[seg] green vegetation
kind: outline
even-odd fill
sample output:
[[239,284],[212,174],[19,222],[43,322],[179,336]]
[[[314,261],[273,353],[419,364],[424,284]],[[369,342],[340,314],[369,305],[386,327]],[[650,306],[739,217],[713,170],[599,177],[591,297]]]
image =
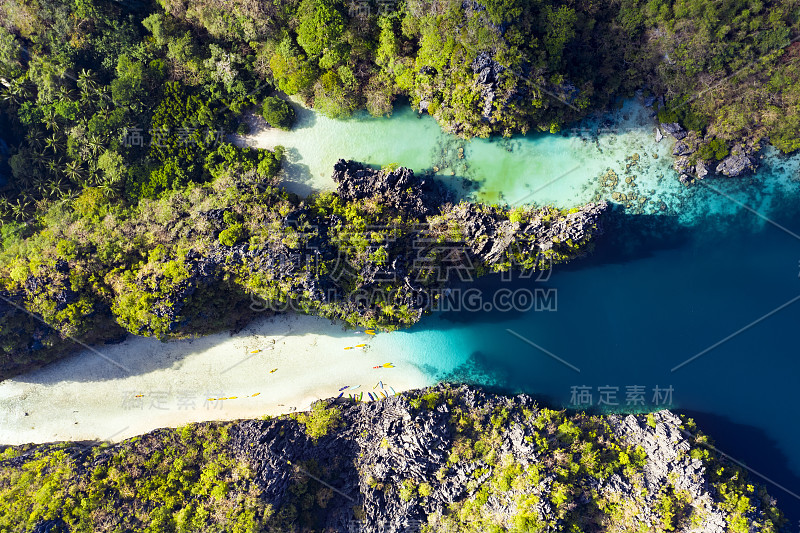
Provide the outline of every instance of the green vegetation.
[[[782,151],[800,148],[800,62],[800,43],[791,43],[800,30],[800,12],[791,0],[727,1],[618,0],[606,3],[541,1],[527,2],[482,0],[469,4],[458,1],[407,0],[386,6],[369,2],[369,9],[357,10],[349,3],[336,0],[309,0],[258,7],[245,0],[205,0],[187,7],[177,0],[161,0],[166,12],[177,15],[170,25],[195,24],[228,46],[251,49],[256,72],[282,90],[297,96],[331,116],[345,116],[362,107],[377,116],[389,114],[398,95],[410,99],[413,106],[424,108],[448,130],[467,137],[530,131],[558,132],[564,125],[644,86],[667,99],[658,116],[662,121],[675,122],[731,145],[745,138],[756,142],[765,136]],[[484,53],[497,63],[491,79],[481,78],[486,62],[477,61]],[[482,87],[491,86],[495,95],[487,108]]]
[[[345,116],[361,108],[386,116],[399,95],[428,110],[447,130],[466,136],[561,130],[562,126],[643,86],[667,97],[658,117],[699,131],[699,158],[720,159],[741,139],[768,139],[785,152],[800,147],[799,43],[786,46],[798,27],[798,6],[788,1],[681,2],[624,0],[603,4],[584,2],[478,2],[409,0],[386,12],[353,13],[341,0],[308,0],[271,3],[161,0],[158,4],[104,0],[13,0],[0,4],[0,125],[11,152],[0,160],[0,173],[11,177],[0,188],[0,293],[13,303],[0,306],[0,376],[57,358],[66,351],[68,337],[91,343],[128,332],[168,339],[217,330],[245,317],[251,299],[262,299],[270,309],[291,304],[301,310],[367,327],[402,327],[420,319],[408,287],[399,282],[372,283],[362,273],[383,270],[409,242],[415,220],[369,201],[352,206],[328,194],[303,203],[274,187],[283,151],[252,150],[227,143],[226,135],[240,129],[244,111],[260,113],[275,127],[290,127],[294,112],[274,91],[281,90],[332,116]],[[564,241],[541,253],[532,253],[535,234],[496,263],[477,266],[480,273],[541,267],[577,256],[589,243]],[[336,249],[356,271],[343,270],[334,258],[324,257],[318,270],[276,275],[275,265],[307,252],[322,237],[314,226],[324,216],[342,219],[327,231]],[[456,206],[432,220],[436,243],[463,237]],[[563,212],[519,209],[510,214],[497,207],[482,206],[483,212],[525,224],[538,215],[547,223]],[[273,262],[220,259],[245,246],[268,248]],[[359,230],[378,224],[397,226],[397,235],[366,235]],[[326,282],[318,289],[337,293],[329,300],[309,289],[309,280]],[[306,209],[295,225],[282,222],[291,212]],[[436,286],[433,271],[420,275],[425,288]],[[35,313],[44,323],[31,319],[22,309]],[[495,95],[487,105],[486,87]],[[367,292],[367,306],[356,296]],[[442,260],[430,249],[427,259]]]
[[318,401],[312,406],[312,410],[308,412],[297,414],[295,418],[297,421],[305,426],[306,434],[316,442],[321,437],[326,435],[332,430],[336,429],[341,420],[341,411],[339,408],[327,405],[325,401]]
[[[162,430],[112,446],[103,445],[92,448],[67,443],[22,449],[27,455],[12,466],[8,462],[0,463],[0,530],[12,532],[30,531],[41,520],[59,520],[73,532],[119,531],[124,530],[161,532],[196,531],[221,531],[242,533],[262,531],[272,511],[259,497],[260,490],[253,480],[253,473],[248,465],[235,459],[228,448],[228,425],[200,424],[173,430]],[[3,456],[21,455],[8,447]]]
[[294,109],[285,101],[271,96],[264,99],[262,110],[262,115],[269,124],[274,127],[286,130],[290,129],[295,119],[295,114]]
[[630,41],[622,45],[629,63],[635,66],[635,78],[666,98],[666,106],[658,111],[661,122],[679,122],[688,129],[700,132],[707,142],[717,143],[704,154],[717,157],[725,153],[724,144],[732,145],[744,139],[757,142],[766,137],[778,148],[786,152],[800,148],[798,103],[800,99],[800,64],[797,60],[800,47],[794,40],[800,30],[800,14],[796,3],[782,0],[763,2],[736,1],[724,2],[700,1],[686,2],[621,0],[617,17],[627,32]]

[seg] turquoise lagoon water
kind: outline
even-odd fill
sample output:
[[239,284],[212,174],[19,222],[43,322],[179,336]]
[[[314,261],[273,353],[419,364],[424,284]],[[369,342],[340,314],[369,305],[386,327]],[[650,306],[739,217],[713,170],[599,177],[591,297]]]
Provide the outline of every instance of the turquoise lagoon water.
[[[554,309],[522,312],[434,312],[411,330],[378,336],[374,343],[411,357],[433,379],[463,380],[513,392],[524,391],[538,396],[549,405],[596,409],[633,412],[669,406],[692,415],[716,440],[718,448],[791,491],[800,495],[800,426],[796,423],[800,369],[798,333],[800,324],[800,256],[800,157],[784,158],[767,149],[758,175],[739,179],[711,179],[687,189],[671,168],[671,139],[656,143],[650,111],[631,100],[615,113],[582,123],[561,135],[538,134],[505,139],[464,141],[441,133],[437,124],[405,107],[385,121],[362,117],[349,121],[333,121],[303,109],[299,129],[270,136],[269,142],[289,148],[290,162],[285,180],[298,192],[334,188],[329,176],[333,163],[342,156],[377,165],[396,162],[459,186],[469,179],[474,185],[463,193],[484,201],[546,204],[567,207],[602,198],[615,202],[615,211],[592,256],[555,269],[547,281],[483,279],[471,285],[489,299],[501,289],[541,288],[557,301]],[[773,484],[769,489],[794,519],[800,518],[800,500]]]

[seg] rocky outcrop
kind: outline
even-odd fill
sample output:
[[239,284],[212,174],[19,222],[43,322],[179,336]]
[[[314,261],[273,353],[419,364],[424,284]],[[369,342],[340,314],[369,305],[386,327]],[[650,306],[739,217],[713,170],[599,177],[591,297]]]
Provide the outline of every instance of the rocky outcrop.
[[369,198],[376,198],[383,204],[416,218],[434,214],[443,203],[452,200],[451,194],[442,186],[431,180],[417,176],[412,170],[402,167],[392,170],[379,170],[370,168],[358,162],[340,159],[334,166],[332,178],[337,185],[337,193],[344,201],[357,201]]
[[[194,424],[177,430],[161,429],[118,444],[64,443],[25,446],[5,451],[0,470],[24,510],[42,492],[30,491],[17,473],[39,467],[39,475],[64,488],[78,501],[91,499],[90,510],[116,507],[117,513],[105,515],[118,530],[142,531],[156,508],[164,508],[161,499],[141,496],[174,492],[177,478],[185,497],[172,497],[167,516],[182,519],[197,508],[206,510],[193,523],[205,531],[230,531],[229,512],[258,523],[257,531],[390,533],[468,531],[477,523],[491,523],[497,530],[516,531],[525,523],[527,531],[665,531],[716,533],[738,530],[775,531],[782,521],[772,498],[741,470],[718,454],[694,428],[693,423],[666,410],[644,415],[594,415],[545,409],[528,395],[502,396],[475,387],[442,385],[365,402],[350,397],[318,401],[309,412],[264,419]],[[69,532],[80,519],[85,531],[87,521],[54,505],[51,512],[19,531]],[[57,464],[70,466],[57,475],[41,465],[57,456]],[[106,475],[125,487],[119,491],[107,489]],[[371,394],[387,391],[380,382]],[[122,526],[126,519],[136,524],[132,529]]]
[[661,123],[660,126],[663,131],[668,134],[672,135],[675,139],[680,140],[687,136],[687,132],[681,125],[677,123]]
[[[266,302],[252,304],[251,309],[262,310],[314,309],[333,304],[341,314],[365,317],[380,314],[380,303],[374,295],[391,289],[393,305],[405,307],[409,320],[416,321],[431,307],[433,294],[454,282],[473,279],[476,265],[506,265],[519,257],[536,257],[541,253],[549,253],[548,265],[583,255],[594,236],[602,232],[601,217],[608,207],[605,203],[588,205],[565,214],[553,208],[536,209],[524,225],[510,221],[507,210],[463,202],[452,207],[453,196],[444,186],[430,178],[418,176],[407,168],[378,170],[353,161],[340,160],[334,165],[333,179],[338,185],[337,194],[342,201],[359,203],[368,200],[391,210],[409,226],[405,231],[388,239],[383,248],[386,254],[384,260],[350,260],[343,249],[342,234],[347,231],[347,222],[336,214],[318,215],[301,202],[282,219],[282,226],[292,228],[297,241],[290,247],[281,239],[258,245],[247,243],[225,246],[218,243],[208,249],[187,251],[185,265],[190,276],[170,288],[162,284],[159,297],[152,307],[169,325],[170,331],[176,331],[188,319],[184,314],[194,294],[215,284],[223,283],[231,268],[278,281],[286,295],[302,295],[303,303],[291,302],[281,306]],[[441,242],[426,220],[441,215],[462,227],[463,239],[459,242]],[[225,209],[216,209],[200,213],[202,217],[224,228]],[[378,225],[367,232],[387,232],[388,228]],[[426,276],[424,272],[435,272],[433,277]]]
[[[677,123],[661,123],[660,128],[673,136],[677,141],[673,148],[673,155],[676,156],[673,166],[678,174],[681,182],[688,185],[696,179],[704,179],[714,170],[716,174],[728,177],[738,177],[754,171],[757,167],[757,160],[754,155],[757,150],[754,146],[735,145],[730,151],[729,155],[718,161],[701,159],[698,151],[702,145],[707,144],[715,140],[710,134],[703,138],[693,131],[687,132]],[[656,127],[656,142],[661,141],[660,129]]]
[[[692,458],[689,454],[692,447],[689,439],[693,436],[683,428],[683,421],[677,416],[669,411],[661,411],[651,415],[649,420],[632,415],[625,416],[611,415],[608,420],[618,438],[629,446],[640,447],[646,452],[647,461],[643,469],[642,482],[646,491],[640,517],[642,523],[656,525],[660,521],[654,510],[658,505],[658,498],[665,490],[684,491],[689,495],[695,508],[702,511],[704,519],[702,530],[707,533],[724,533],[726,529],[726,513],[719,509],[709,491],[706,468],[701,460]],[[613,480],[604,487],[607,491],[618,492],[621,496],[628,497],[631,491]]]
[[[606,205],[594,204],[572,211],[527,208],[515,223],[509,209],[462,202],[453,208],[454,196],[439,181],[404,168],[378,170],[356,162],[339,160],[332,169],[338,197],[330,206],[320,197],[307,200],[277,192],[259,214],[261,227],[241,222],[249,216],[246,211],[222,202],[212,209],[176,210],[169,226],[182,228],[180,236],[166,233],[158,238],[186,239],[187,249],[175,254],[150,253],[146,268],[131,268],[132,276],[110,271],[105,279],[115,292],[111,305],[105,298],[86,299],[75,287],[69,261],[57,260],[26,280],[0,304],[0,340],[5,348],[0,365],[0,380],[24,368],[29,361],[49,361],[52,345],[68,351],[67,335],[96,342],[119,337],[124,331],[163,339],[237,328],[258,312],[299,311],[347,321],[351,325],[393,328],[412,325],[430,308],[433,298],[454,283],[475,279],[479,273],[546,267],[584,255],[601,229],[599,222]],[[9,305],[10,300],[24,308],[51,309],[51,330],[33,317]],[[83,336],[69,320],[79,323],[95,337]],[[433,227],[442,220],[451,220],[453,228]],[[244,175],[240,185],[250,188],[255,185]],[[136,312],[121,313],[119,302]],[[65,309],[85,313],[79,320]],[[125,227],[129,235],[137,235],[137,227]],[[82,294],[96,294],[88,287]],[[213,305],[203,304],[213,296]],[[545,253],[544,263],[536,258]],[[63,323],[55,324],[65,314]]]
[[492,115],[493,103],[496,97],[496,91],[499,85],[500,75],[504,69],[489,53],[484,51],[478,55],[471,65],[473,71],[476,75],[476,83],[479,87],[484,101],[482,112],[482,116],[484,120],[490,120]]
[[464,234],[464,241],[468,243],[473,254],[481,260],[491,265],[506,261],[509,253],[534,256],[539,252],[546,252],[568,242],[580,243],[603,231],[601,221],[602,215],[610,209],[606,202],[588,204],[565,216],[557,216],[560,212],[553,208],[546,207],[538,211],[523,224],[509,220],[499,212],[485,209],[474,204],[462,203],[446,214],[448,219],[456,221]]
[[696,163],[695,168],[696,175],[698,179],[702,179],[706,177],[709,173],[708,169],[705,162],[701,160]]
[[729,177],[737,177],[754,171],[756,167],[756,160],[741,145],[736,145],[731,150],[730,154],[722,160],[716,168],[716,172]]
[[[534,516],[545,522],[563,514],[551,491],[566,481],[557,474],[558,456],[581,447],[579,442],[567,445],[562,433],[570,428],[595,427],[598,422],[580,415],[554,416],[554,412],[539,408],[533,398],[525,395],[510,397],[490,395],[477,388],[440,386],[428,390],[408,393],[364,404],[340,399],[328,406],[341,412],[339,428],[313,442],[300,427],[286,420],[246,421],[232,427],[232,446],[241,460],[255,468],[257,480],[272,507],[278,510],[289,502],[297,473],[293,465],[325,465],[317,477],[336,490],[326,507],[325,518],[319,530],[346,531],[355,521],[363,532],[405,531],[421,524],[455,524],[454,514],[465,501],[472,501],[480,491],[489,499],[477,507],[500,524],[513,524],[519,510],[514,502],[526,494],[538,501]],[[665,523],[662,508],[665,495],[680,494],[681,514],[697,517],[691,526],[688,521],[676,524],[679,531],[723,533],[730,525],[730,513],[725,511],[709,482],[706,463],[690,455],[696,436],[684,428],[685,422],[667,410],[648,415],[609,415],[603,419],[611,431],[601,438],[610,446],[629,451],[642,450],[646,455],[634,468],[621,468],[605,478],[576,477],[570,490],[578,495],[584,485],[588,494],[568,504],[582,520],[591,520],[591,510],[599,499],[619,503],[624,512],[615,514],[615,527],[628,530],[653,530]],[[513,479],[502,489],[497,489],[497,473],[517,464],[517,476],[534,468],[538,484],[525,483],[515,486]],[[492,451],[489,456],[474,453],[480,439]],[[481,424],[481,433],[464,433],[463,428],[475,423]],[[570,456],[569,464],[585,464],[581,452]],[[762,511],[754,508],[748,518],[757,521],[765,519]],[[467,448],[462,447],[466,435],[472,435]],[[598,495],[588,497],[590,486]]]

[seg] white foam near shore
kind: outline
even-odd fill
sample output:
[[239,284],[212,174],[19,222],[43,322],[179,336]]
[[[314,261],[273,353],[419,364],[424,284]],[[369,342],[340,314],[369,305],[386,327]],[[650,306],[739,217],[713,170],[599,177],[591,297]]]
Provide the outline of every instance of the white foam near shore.
[[[432,384],[431,378],[411,363],[412,358],[391,348],[391,344],[363,332],[347,331],[327,320],[307,316],[286,315],[257,320],[238,334],[223,333],[195,339],[162,343],[153,339],[132,337],[120,344],[98,347],[100,355],[87,350],[38,370],[0,383],[0,444],[38,443],[62,440],[104,440],[117,441],[161,427],[175,427],[192,422],[249,418],[306,410],[315,400],[338,396],[340,387],[360,385],[358,389],[343,394],[364,392],[365,399],[379,381],[398,392]],[[393,363],[393,368],[372,368],[387,362]],[[343,349],[366,343],[366,349]]]

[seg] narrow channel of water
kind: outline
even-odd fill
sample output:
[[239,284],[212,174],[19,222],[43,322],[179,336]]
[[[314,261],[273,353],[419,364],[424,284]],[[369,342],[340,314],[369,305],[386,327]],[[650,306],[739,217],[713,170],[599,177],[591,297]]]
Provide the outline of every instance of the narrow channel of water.
[[[503,139],[465,141],[441,133],[434,121],[405,107],[384,121],[363,117],[346,122],[332,121],[302,110],[300,128],[290,133],[265,132],[251,140],[261,146],[287,145],[291,159],[287,178],[299,192],[333,188],[329,169],[340,156],[378,165],[394,162],[456,183],[473,181],[472,198],[489,202],[551,204],[565,208],[601,198],[616,203],[616,214],[592,256],[555,271],[547,281],[484,279],[469,287],[471,296],[459,300],[464,307],[432,314],[411,330],[377,337],[375,349],[412,355],[417,365],[433,378],[461,380],[539,395],[545,402],[566,407],[632,411],[669,407],[689,412],[716,438],[719,448],[800,495],[800,428],[793,421],[800,364],[795,333],[800,317],[800,157],[786,158],[767,148],[758,175],[736,179],[710,179],[687,189],[671,168],[672,138],[656,143],[650,110],[630,100],[618,112],[585,122],[561,135],[532,135]],[[528,311],[496,310],[494,298],[526,288],[541,300]],[[769,489],[796,520],[800,501],[773,485]]]

